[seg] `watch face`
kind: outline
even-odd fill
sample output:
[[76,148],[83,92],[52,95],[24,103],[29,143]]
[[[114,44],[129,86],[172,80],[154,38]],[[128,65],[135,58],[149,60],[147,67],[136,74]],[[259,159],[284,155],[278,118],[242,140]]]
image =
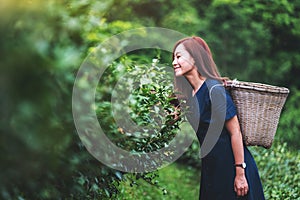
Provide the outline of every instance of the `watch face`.
[[246,163],[245,162],[240,164],[235,164],[235,166],[240,167],[244,169],[246,168]]
[[242,163],[242,166],[245,170],[246,166],[246,163]]

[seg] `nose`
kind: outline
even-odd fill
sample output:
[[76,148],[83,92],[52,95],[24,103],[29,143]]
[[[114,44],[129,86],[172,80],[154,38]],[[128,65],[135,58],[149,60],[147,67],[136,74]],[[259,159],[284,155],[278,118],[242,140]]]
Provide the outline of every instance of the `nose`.
[[174,58],[172,64],[174,66],[178,65],[178,63],[176,59],[177,58]]

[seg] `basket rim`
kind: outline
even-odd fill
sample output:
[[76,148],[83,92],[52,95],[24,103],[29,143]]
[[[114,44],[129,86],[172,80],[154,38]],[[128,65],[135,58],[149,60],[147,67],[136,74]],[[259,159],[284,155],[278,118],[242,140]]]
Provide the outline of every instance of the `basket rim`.
[[243,81],[239,81],[235,79],[236,80],[230,80],[226,81],[226,87],[229,88],[238,88],[252,90],[264,92],[279,93],[287,94],[290,92],[288,88],[284,87],[276,86],[268,84],[262,83],[253,82]]

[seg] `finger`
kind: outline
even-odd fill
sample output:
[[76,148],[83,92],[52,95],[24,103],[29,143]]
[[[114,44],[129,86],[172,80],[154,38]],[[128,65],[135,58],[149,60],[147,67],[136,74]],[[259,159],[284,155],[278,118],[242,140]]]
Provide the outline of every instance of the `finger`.
[[244,189],[241,189],[240,192],[240,196],[244,196]]
[[236,184],[234,184],[234,190],[237,194],[238,191],[238,188]]
[[244,189],[245,196],[247,194],[249,189],[247,184]]
[[247,188],[241,188],[240,190],[241,196],[245,196],[247,193]]
[[243,188],[242,190],[241,188],[241,196],[243,196],[247,195],[248,191],[248,189],[247,188]]
[[237,191],[237,195],[240,196],[242,196],[242,192],[239,188]]

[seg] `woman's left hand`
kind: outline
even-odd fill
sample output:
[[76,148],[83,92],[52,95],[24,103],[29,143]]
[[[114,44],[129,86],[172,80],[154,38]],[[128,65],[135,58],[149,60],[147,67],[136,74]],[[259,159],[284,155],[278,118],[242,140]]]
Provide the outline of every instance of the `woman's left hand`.
[[[247,180],[244,173],[240,173],[242,174],[237,174],[234,181],[234,189],[238,196],[243,196],[247,195],[248,191],[248,185]],[[242,168],[241,170],[243,170]]]

